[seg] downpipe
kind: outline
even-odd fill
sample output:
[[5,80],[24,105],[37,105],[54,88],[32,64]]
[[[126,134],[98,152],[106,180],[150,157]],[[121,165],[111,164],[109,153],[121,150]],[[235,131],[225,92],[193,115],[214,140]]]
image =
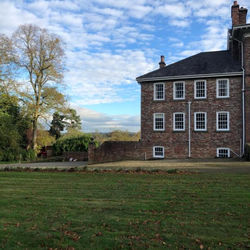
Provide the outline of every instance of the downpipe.
[[243,72],[242,87],[241,93],[242,91],[242,149],[239,151],[242,151],[240,157],[242,158],[245,154],[245,76],[244,59],[244,46],[243,42],[239,40],[234,38],[234,40],[238,41],[241,45],[241,67]]
[[189,101],[188,104],[188,157],[191,158],[191,101]]

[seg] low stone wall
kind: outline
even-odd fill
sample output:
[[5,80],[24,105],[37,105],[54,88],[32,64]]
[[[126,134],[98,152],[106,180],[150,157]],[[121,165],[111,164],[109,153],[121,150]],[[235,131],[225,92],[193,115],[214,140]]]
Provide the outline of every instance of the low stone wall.
[[88,152],[64,152],[63,155],[66,160],[69,160],[70,158],[77,159],[77,161],[84,161],[88,160]]
[[145,154],[143,150],[143,148],[140,142],[132,141],[106,141],[97,148],[95,146],[93,143],[89,144],[88,157],[88,164],[117,161],[124,160],[144,160],[145,158]]

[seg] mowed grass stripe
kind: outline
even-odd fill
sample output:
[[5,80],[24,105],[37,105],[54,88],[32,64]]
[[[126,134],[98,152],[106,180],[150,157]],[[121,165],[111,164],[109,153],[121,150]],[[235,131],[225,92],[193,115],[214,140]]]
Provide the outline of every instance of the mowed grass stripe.
[[250,226],[250,175],[218,174],[168,175],[96,173],[52,173],[30,172],[0,172],[0,247],[7,249],[34,249],[57,248],[65,249],[71,247],[77,249],[103,249],[160,248],[164,247],[173,248],[223,248],[245,248],[249,246]]

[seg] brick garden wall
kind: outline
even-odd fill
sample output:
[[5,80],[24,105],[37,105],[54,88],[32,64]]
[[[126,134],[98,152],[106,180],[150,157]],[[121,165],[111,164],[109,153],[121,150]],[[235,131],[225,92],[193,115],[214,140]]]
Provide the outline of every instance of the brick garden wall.
[[106,141],[97,148],[96,148],[94,144],[90,144],[89,146],[88,157],[88,163],[91,164],[104,162],[108,162],[124,160],[143,160],[145,159],[145,155],[142,144],[140,142],[132,141]]

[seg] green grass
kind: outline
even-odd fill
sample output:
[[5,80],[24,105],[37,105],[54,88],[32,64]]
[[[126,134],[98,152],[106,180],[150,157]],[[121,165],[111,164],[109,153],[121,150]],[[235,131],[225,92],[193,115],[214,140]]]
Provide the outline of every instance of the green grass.
[[7,249],[112,249],[146,249],[165,248],[216,249],[236,249],[250,247],[249,239],[250,235],[250,175],[220,174],[144,174],[106,173],[20,172],[0,172],[0,248]]

